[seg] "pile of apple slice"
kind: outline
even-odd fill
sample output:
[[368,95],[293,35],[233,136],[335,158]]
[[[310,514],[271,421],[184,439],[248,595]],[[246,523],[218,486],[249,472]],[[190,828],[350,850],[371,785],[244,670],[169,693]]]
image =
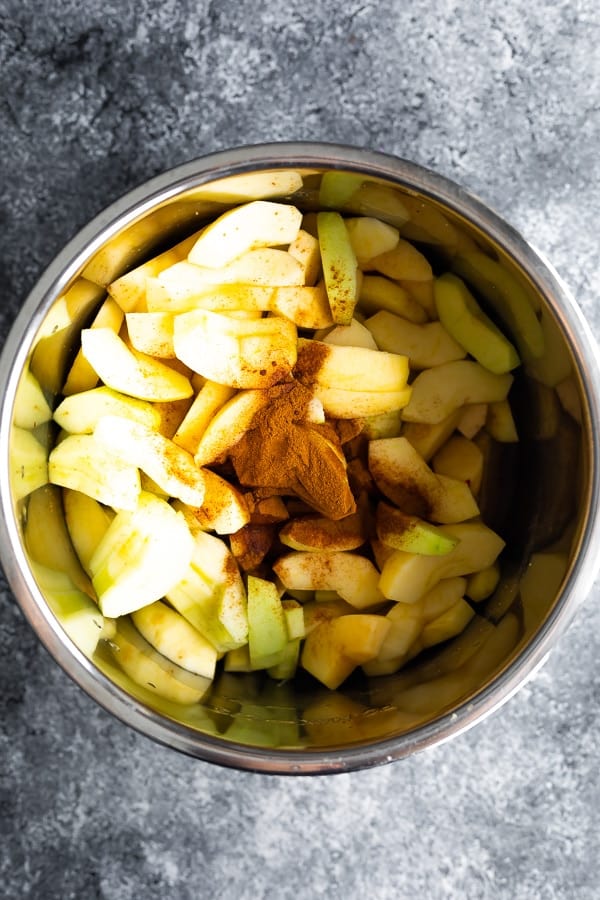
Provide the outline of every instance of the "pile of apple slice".
[[[370,216],[343,216],[331,211],[304,214],[285,202],[253,201],[231,209],[201,231],[114,281],[92,324],[81,332],[81,344],[53,418],[62,431],[49,459],[48,480],[63,489],[66,526],[90,593],[97,601],[116,661],[134,681],[176,702],[193,703],[205,694],[220,659],[226,671],[266,670],[274,679],[290,679],[299,665],[335,690],[358,665],[371,675],[396,671],[423,649],[460,633],[473,615],[473,604],[490,595],[498,582],[502,539],[480,520],[477,496],[486,462],[485,436],[512,442],[518,440],[507,397],[520,356],[516,348],[485,315],[461,278],[450,272],[435,279],[429,262],[392,224]],[[336,449],[356,502],[354,512],[334,522],[303,501],[236,482],[228,456],[269,403],[270,388],[296,380],[312,391],[308,422],[333,424],[340,438]],[[532,311],[521,339],[529,359],[540,353]],[[478,248],[462,247],[477,281],[490,275],[478,267]]]

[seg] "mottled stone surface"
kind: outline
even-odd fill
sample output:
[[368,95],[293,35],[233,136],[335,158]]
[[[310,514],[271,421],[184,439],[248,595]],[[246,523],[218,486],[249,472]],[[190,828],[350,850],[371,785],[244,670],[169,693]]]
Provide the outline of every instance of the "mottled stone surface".
[[[552,259],[598,333],[600,173],[599,159],[600,18],[595,0],[381,2],[254,3],[181,0],[123,2],[0,0],[0,268],[2,337],[42,268],[78,228],[123,191],[168,167],[214,149],[264,140],[313,139],[348,142],[406,156],[451,176],[489,202]],[[41,649],[3,582],[0,610],[0,896],[11,898],[134,900],[301,898],[592,900],[600,895],[600,842],[598,837],[600,710],[598,591],[593,592],[542,672],[494,717],[447,745],[381,769],[328,778],[286,779],[226,771],[176,755],[121,726],[78,690]]]

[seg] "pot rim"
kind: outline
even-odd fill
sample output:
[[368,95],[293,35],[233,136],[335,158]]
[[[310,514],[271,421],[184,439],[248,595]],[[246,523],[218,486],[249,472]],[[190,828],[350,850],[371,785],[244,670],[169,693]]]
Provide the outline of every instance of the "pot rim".
[[[28,296],[11,329],[0,358],[0,560],[19,605],[43,645],[75,683],[107,711],[149,738],[205,761],[239,769],[272,774],[324,774],[361,769],[394,761],[459,735],[498,709],[539,670],[592,586],[600,567],[600,560],[592,552],[600,537],[600,475],[599,458],[600,408],[600,353],[584,316],[554,268],[518,232],[478,198],[449,179],[408,160],[362,148],[322,142],[277,142],[243,146],[210,154],[172,168],[124,194],[79,231],[47,267]],[[9,438],[15,392],[35,334],[48,309],[90,257],[113,234],[179,194],[213,180],[250,171],[312,167],[365,172],[442,203],[490,236],[528,276],[550,305],[573,352],[585,399],[583,435],[589,473],[584,499],[585,509],[576,552],[563,588],[549,616],[528,643],[484,688],[453,710],[400,736],[336,749],[292,750],[252,747],[214,738],[150,710],[119,688],[72,643],[55,618],[33,578],[20,539],[12,505],[8,471]]]

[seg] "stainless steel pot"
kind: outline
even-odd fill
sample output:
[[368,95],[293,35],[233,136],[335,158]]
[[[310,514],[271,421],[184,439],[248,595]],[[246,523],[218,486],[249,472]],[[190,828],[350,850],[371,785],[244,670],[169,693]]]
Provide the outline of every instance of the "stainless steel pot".
[[[583,316],[556,273],[509,225],[454,183],[406,161],[359,149],[323,144],[266,144],[218,153],[173,169],[125,195],[85,227],[49,266],[21,309],[0,359],[1,430],[0,435],[0,554],[9,582],[27,619],[49,652],[80,687],[119,719],[158,741],[199,758],[224,765],[271,773],[334,773],[390,762],[463,732],[503,704],[541,666],[589,590],[598,571],[600,379],[599,354]],[[543,323],[547,349],[541,364],[519,375],[514,402],[523,436],[516,450],[493,446],[495,476],[488,480],[488,508],[508,542],[501,583],[463,635],[395,675],[356,682],[345,691],[328,692],[301,681],[297,687],[265,685],[253,675],[223,676],[203,704],[187,709],[160,700],[129,681],[100,650],[90,659],[67,636],[34,576],[23,536],[29,496],[14,493],[14,469],[32,464],[15,440],[15,428],[32,428],[42,445],[51,438],[28,416],[27,372],[33,371],[52,404],[60,389],[66,368],[76,348],[78,333],[104,295],[103,284],[197,228],[199,223],[238,201],[270,193],[268,178],[258,186],[238,177],[252,173],[294,173],[290,183],[302,179],[293,201],[307,209],[316,208],[320,175],[329,169],[359,173],[369,182],[383,184],[412,208],[409,236],[426,246],[433,260],[451,260],[461,235],[468,235],[509,274]]]

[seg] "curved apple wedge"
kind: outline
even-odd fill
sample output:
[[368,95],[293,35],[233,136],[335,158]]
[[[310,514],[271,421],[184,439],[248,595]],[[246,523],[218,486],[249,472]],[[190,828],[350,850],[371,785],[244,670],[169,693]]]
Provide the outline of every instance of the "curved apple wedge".
[[95,440],[114,454],[116,458],[143,471],[169,496],[179,499],[192,506],[202,506],[205,493],[205,484],[204,473],[196,464],[191,454],[154,430],[142,424],[117,416],[105,416],[99,422],[94,433]]
[[88,434],[73,434],[61,441],[50,453],[48,467],[50,481],[54,484],[78,491],[114,509],[132,510],[136,508],[140,491],[140,477],[137,467],[115,457],[111,450],[93,436]]
[[400,391],[406,388],[409,372],[409,362],[407,356],[361,347],[329,343],[301,338],[298,341],[298,357],[295,367],[296,376],[304,382],[315,383],[326,388],[349,391],[366,392],[385,392]]
[[380,541],[392,548],[429,556],[442,556],[452,551],[458,542],[455,538],[443,533],[440,529],[415,516],[405,514],[400,510],[381,501],[377,507],[376,518],[377,535]]
[[359,285],[357,260],[342,216],[336,212],[319,212],[317,216],[318,237],[325,283],[333,319],[336,324],[346,325],[350,324],[358,298]]
[[93,433],[100,419],[105,415],[122,416],[157,430],[161,424],[161,416],[159,410],[147,401],[136,399],[103,386],[69,396],[62,401],[54,412],[54,421],[67,432],[80,434]]
[[129,349],[117,334],[109,328],[85,329],[81,332],[82,350],[84,356],[104,383],[115,390],[139,399],[166,402],[190,397],[193,393],[192,385],[185,376],[150,356]]
[[409,403],[405,408],[403,416],[406,421],[430,424],[437,424],[454,411],[465,404],[476,404],[500,401],[506,399],[513,380],[511,374],[493,374],[476,362],[469,360],[458,360],[426,370],[420,373],[412,384],[412,395]]
[[357,609],[369,608],[385,601],[378,585],[380,575],[372,562],[365,557],[349,552],[299,552],[291,553],[279,558],[273,566],[273,570],[288,590],[335,590],[341,598]]
[[134,611],[131,615],[132,621],[142,636],[161,654],[187,671],[210,679],[214,678],[217,656],[217,651],[184,617],[160,600]]

